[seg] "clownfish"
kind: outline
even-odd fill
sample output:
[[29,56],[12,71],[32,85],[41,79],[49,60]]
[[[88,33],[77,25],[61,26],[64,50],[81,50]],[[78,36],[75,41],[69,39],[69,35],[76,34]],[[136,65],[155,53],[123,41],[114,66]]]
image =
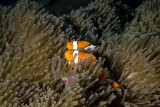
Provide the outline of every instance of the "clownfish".
[[[120,86],[118,83],[111,79],[109,79],[109,81],[112,87],[115,88],[119,88]],[[107,77],[108,79],[111,75],[111,73],[104,72],[106,73],[103,74],[108,76]],[[105,76],[100,76],[99,80],[100,79],[101,79]],[[105,69],[101,68],[101,72],[102,71]]]
[[120,85],[118,83],[111,79],[109,79],[109,84],[114,88],[120,88]]
[[[81,51],[77,51],[81,48],[82,48],[86,51],[89,51],[87,50],[91,51],[97,48],[101,48],[90,44],[90,42],[84,41],[71,41],[73,42],[69,42],[67,45],[67,47],[69,50],[65,52],[65,57],[69,62],[69,64],[73,63],[77,64],[81,59],[84,60],[85,58],[89,58],[90,56],[90,55],[91,54],[87,53]],[[110,79],[109,80],[109,82],[113,88],[119,88],[120,86],[118,83]],[[62,78],[63,83],[66,85],[68,81],[69,85],[73,79],[72,77],[69,81],[68,78]],[[96,59],[97,58],[93,55],[91,55],[91,58],[90,62],[94,62]],[[106,71],[104,74],[105,76],[107,73],[107,78],[108,78],[111,76],[110,72],[109,75]],[[101,68],[101,72],[102,71],[105,69]],[[100,78],[100,79],[104,77],[103,76],[101,77]]]
[[97,48],[101,48],[100,47],[92,45],[91,44],[90,42],[84,41],[72,41],[67,44],[67,48],[70,50],[77,50],[81,48],[83,48],[86,52],[87,50],[91,51]]
[[119,88],[120,86],[117,82],[113,81],[111,84],[112,87],[115,88]]
[[[69,62],[70,63],[75,63],[75,64],[79,62],[82,58],[83,61],[85,58],[89,58],[90,56],[90,54],[88,53],[83,52],[76,50],[69,50],[65,52],[65,57]],[[97,59],[96,58],[94,55],[91,55],[92,57],[90,61],[93,62]]]

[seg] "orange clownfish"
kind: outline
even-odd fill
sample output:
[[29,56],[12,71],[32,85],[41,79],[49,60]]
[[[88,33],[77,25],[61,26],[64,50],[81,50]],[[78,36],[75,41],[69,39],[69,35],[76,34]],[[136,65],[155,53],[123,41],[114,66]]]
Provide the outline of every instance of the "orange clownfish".
[[[118,83],[111,79],[109,79],[109,81],[112,87],[115,88],[119,88],[120,86]],[[104,72],[106,73],[103,74],[108,76],[107,77],[108,79],[111,75],[111,73]],[[101,79],[105,76],[100,76],[99,80],[100,79]],[[101,72],[102,71],[105,69],[101,68]]]
[[117,82],[113,81],[111,84],[112,87],[115,88],[119,88],[120,86]]
[[[68,63],[73,63],[74,61],[75,64],[79,62],[82,58],[83,61],[85,58],[89,58],[90,54],[88,53],[83,52],[76,50],[69,50],[65,52],[65,58],[70,62]],[[92,57],[90,61],[93,62],[97,59],[96,58],[94,55],[91,55]]]
[[81,48],[83,48],[86,52],[86,50],[90,50],[91,51],[97,48],[101,48],[100,47],[92,45],[91,44],[90,42],[84,41],[72,41],[67,44],[67,47],[70,51],[70,49],[73,50],[77,50]]
[[118,83],[111,79],[107,79],[110,81],[108,81],[111,85],[113,88],[120,88],[120,85]]

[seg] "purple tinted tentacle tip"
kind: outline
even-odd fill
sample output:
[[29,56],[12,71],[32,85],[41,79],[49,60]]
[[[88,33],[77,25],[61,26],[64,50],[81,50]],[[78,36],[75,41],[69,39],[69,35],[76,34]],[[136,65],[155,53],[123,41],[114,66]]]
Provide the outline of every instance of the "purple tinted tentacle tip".
[[62,78],[63,83],[66,85],[71,83],[74,79],[74,77],[73,77],[69,79],[67,78]]

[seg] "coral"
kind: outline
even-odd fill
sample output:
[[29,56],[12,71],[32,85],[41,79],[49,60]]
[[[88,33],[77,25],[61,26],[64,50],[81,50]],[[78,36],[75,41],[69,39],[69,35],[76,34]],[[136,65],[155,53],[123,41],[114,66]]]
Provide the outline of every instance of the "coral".
[[160,30],[160,20],[159,22],[160,18],[160,1],[158,0],[153,0],[151,1],[147,1],[145,2],[137,8],[136,7],[135,17],[131,22],[131,23],[126,26],[125,31],[126,32],[132,31],[137,32],[143,32],[145,31],[150,32],[154,32],[158,30],[159,28]]

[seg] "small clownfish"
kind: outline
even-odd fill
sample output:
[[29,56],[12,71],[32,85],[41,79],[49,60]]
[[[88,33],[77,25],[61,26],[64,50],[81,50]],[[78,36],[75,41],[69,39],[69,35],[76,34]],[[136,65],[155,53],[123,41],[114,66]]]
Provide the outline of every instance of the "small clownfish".
[[119,88],[120,86],[117,82],[113,81],[111,84],[112,87],[115,88]]
[[77,50],[81,48],[83,48],[86,52],[87,50],[91,51],[97,48],[101,48],[100,47],[92,45],[91,44],[90,42],[84,41],[72,41],[67,44],[67,47],[70,51],[70,49],[73,50]]
[[[89,58],[90,56],[90,54],[88,53],[83,52],[76,50],[69,50],[65,52],[65,58],[70,62],[68,63],[73,63],[74,61],[75,64],[79,62],[82,58],[83,61],[85,58]],[[97,59],[96,58],[93,54],[92,57],[90,61],[93,62]]]
[[[109,81],[112,87],[115,88],[119,88],[120,86],[118,83],[111,79],[109,79]],[[111,73],[104,72],[106,73],[103,74],[108,76],[107,77],[108,79],[111,75]],[[100,76],[100,80],[101,79],[105,76]],[[101,72],[102,71],[105,69],[101,68]]]
[[111,79],[109,79],[109,82],[113,88],[120,88],[120,85],[118,83]]
[[[111,75],[110,73],[106,72],[105,71],[103,76],[100,76],[100,79],[102,79],[106,74],[108,79]],[[101,71],[104,71],[103,67],[102,69],[101,67]]]

